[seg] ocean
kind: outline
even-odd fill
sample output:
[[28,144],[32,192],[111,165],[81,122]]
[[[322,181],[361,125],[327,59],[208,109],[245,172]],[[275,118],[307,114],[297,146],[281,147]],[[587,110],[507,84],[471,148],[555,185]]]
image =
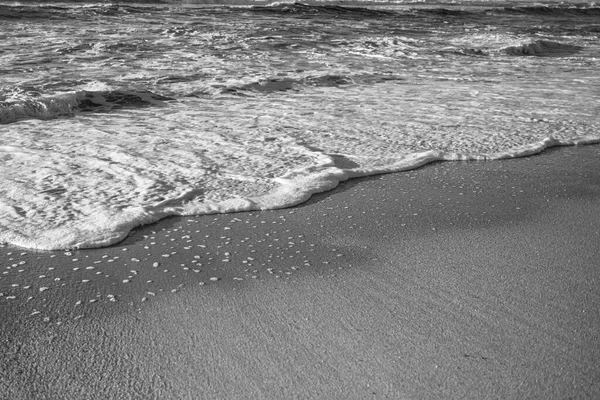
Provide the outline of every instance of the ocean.
[[132,228],[170,216],[272,209],[293,206],[352,177],[409,170],[437,160],[490,160],[531,155],[555,145],[600,143],[600,7],[593,2],[557,1],[417,1],[276,3],[233,1],[217,4],[102,2],[0,2],[0,243],[41,250],[71,249],[107,246],[123,240]]

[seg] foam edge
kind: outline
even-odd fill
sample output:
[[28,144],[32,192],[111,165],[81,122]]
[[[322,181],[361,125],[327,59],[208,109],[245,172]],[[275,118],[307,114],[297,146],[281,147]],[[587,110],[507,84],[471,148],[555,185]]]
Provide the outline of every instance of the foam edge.
[[[315,194],[331,190],[338,186],[340,182],[350,179],[387,173],[400,172],[415,169],[436,161],[487,161],[525,157],[538,154],[551,147],[581,145],[600,144],[600,136],[588,135],[569,139],[558,139],[550,137],[539,142],[517,148],[511,151],[479,155],[465,155],[433,151],[414,153],[387,167],[370,169],[354,168],[345,170],[328,164],[322,166],[322,170],[305,175],[301,173],[291,173],[289,178],[275,178],[279,185],[276,190],[264,196],[249,198],[233,198],[213,203],[209,202],[193,205],[173,205],[171,201],[162,208],[133,207],[117,215],[112,212],[108,215],[97,215],[91,218],[85,226],[102,227],[102,229],[73,231],[66,228],[53,229],[45,232],[33,239],[17,233],[0,233],[0,242],[24,248],[39,250],[67,250],[106,247],[119,243],[127,237],[130,231],[137,227],[150,224],[170,216],[183,216],[217,214],[277,209],[293,207],[306,201]],[[108,217],[113,219],[113,223],[107,226],[105,222]],[[81,240],[82,236],[90,239]]]

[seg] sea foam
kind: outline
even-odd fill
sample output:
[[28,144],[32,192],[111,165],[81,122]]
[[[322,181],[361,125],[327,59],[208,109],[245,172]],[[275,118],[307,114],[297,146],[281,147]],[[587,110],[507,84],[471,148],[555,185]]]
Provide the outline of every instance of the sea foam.
[[[598,124],[581,118],[568,120],[557,119],[561,112],[556,108],[544,116],[544,106],[553,106],[543,90],[530,88],[530,99],[536,99],[540,107],[531,107],[519,116],[496,108],[518,100],[510,88],[486,93],[484,85],[469,85],[468,93],[452,82],[410,86],[395,80],[363,87],[312,87],[293,98],[283,91],[241,100],[235,95],[223,95],[219,98],[193,99],[155,108],[149,113],[143,108],[122,109],[112,113],[82,113],[76,118],[44,121],[26,120],[7,125],[2,135],[14,145],[0,147],[1,173],[0,241],[19,246],[46,250],[106,246],[122,240],[133,227],[173,215],[207,214],[281,208],[299,204],[315,193],[330,190],[346,179],[380,173],[408,170],[439,160],[486,160],[531,155],[550,146],[600,142]],[[458,93],[462,96],[451,104],[447,101]],[[316,96],[322,100],[318,103],[307,101]],[[44,123],[45,135],[38,129]]]
[[[563,12],[548,6],[534,12],[497,7],[490,11],[480,6],[462,10],[433,7],[375,10],[298,5],[245,8],[161,6],[107,7],[101,5],[48,7],[53,18],[29,17],[32,6],[11,6],[10,24],[0,24],[0,62],[3,66],[0,111],[0,243],[45,250],[104,246],[120,242],[134,227],[170,216],[274,209],[299,204],[315,193],[325,191],[350,178],[411,169],[439,160],[490,160],[531,155],[551,146],[599,142],[597,59],[600,53],[590,7]],[[548,13],[543,26],[531,25],[541,12]],[[552,57],[514,57],[547,53]]]

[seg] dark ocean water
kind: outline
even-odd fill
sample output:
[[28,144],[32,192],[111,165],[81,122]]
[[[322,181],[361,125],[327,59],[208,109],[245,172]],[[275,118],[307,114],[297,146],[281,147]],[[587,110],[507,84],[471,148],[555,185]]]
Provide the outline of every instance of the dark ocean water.
[[123,239],[132,227],[169,216],[275,208],[293,205],[348,178],[408,169],[436,160],[493,159],[531,154],[553,145],[600,142],[600,84],[600,8],[593,3],[501,1],[358,3],[254,3],[200,4],[121,2],[0,2],[0,242],[41,249],[104,246]]

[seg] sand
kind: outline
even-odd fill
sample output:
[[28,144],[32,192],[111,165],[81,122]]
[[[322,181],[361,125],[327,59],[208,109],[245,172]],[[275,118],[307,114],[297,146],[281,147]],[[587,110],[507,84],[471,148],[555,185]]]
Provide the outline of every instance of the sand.
[[271,399],[306,398],[329,399],[600,398],[600,145],[553,149],[534,157],[506,161],[436,163],[414,171],[348,181],[335,190],[292,209],[198,217],[172,218],[137,230],[121,244],[105,249],[43,253],[7,247],[0,248],[0,399]]

